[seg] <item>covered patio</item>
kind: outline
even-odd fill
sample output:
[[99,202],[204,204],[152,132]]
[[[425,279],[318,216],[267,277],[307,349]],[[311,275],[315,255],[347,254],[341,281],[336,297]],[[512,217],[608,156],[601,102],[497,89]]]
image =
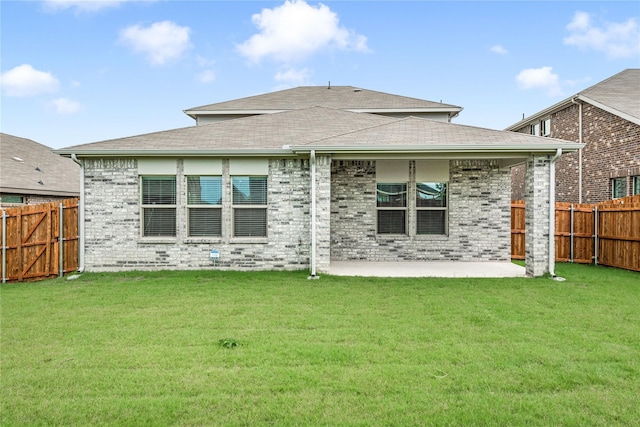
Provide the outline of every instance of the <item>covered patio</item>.
[[479,262],[433,261],[398,262],[341,261],[330,261],[330,275],[343,276],[384,277],[440,277],[463,278],[491,278],[526,277],[525,268],[510,262],[495,262],[491,261]]

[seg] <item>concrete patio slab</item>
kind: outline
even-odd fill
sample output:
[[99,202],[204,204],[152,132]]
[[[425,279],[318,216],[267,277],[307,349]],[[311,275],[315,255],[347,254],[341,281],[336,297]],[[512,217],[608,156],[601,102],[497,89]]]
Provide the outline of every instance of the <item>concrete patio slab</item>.
[[375,262],[353,261],[330,261],[330,275],[345,276],[388,277],[438,277],[467,278],[490,278],[513,277],[526,277],[525,268],[510,262],[454,262],[450,261],[404,262]]

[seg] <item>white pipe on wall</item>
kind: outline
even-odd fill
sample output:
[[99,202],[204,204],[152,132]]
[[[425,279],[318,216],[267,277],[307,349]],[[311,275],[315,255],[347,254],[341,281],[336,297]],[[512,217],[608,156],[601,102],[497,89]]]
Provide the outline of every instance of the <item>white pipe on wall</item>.
[[549,184],[549,245],[549,253],[548,257],[549,261],[549,272],[552,277],[556,277],[555,272],[555,164],[562,154],[562,149],[559,148],[551,159],[550,163]]
[[316,231],[316,161],[315,150],[311,150],[310,155],[311,181],[311,272],[310,279],[316,278],[316,238],[317,240]]
[[79,259],[78,272],[83,272],[85,267],[85,207],[84,186],[85,182],[84,177],[84,163],[77,158],[76,154],[70,154],[73,161],[80,165],[80,194],[78,210],[79,223],[78,238],[78,245]]

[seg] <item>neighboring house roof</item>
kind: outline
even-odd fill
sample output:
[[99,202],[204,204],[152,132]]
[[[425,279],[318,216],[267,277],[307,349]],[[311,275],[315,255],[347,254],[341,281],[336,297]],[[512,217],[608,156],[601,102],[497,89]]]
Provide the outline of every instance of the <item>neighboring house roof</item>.
[[530,123],[544,118],[570,105],[575,101],[580,101],[588,103],[617,116],[621,117],[633,123],[640,124],[640,69],[627,69],[615,75],[553,105],[510,126],[504,130],[511,131],[517,130]]
[[313,107],[297,110],[249,117],[113,140],[75,146],[57,150],[58,154],[69,155],[74,154],[84,157],[127,156],[177,156],[232,155],[243,156],[294,155],[298,152],[307,152],[313,149],[329,152],[388,153],[399,152],[446,153],[457,152],[472,155],[479,153],[492,153],[497,157],[501,157],[496,153],[554,152],[559,148],[569,151],[577,150],[582,144],[555,139],[461,125],[414,117],[397,118],[319,107]]
[[6,193],[78,197],[80,190],[79,166],[70,159],[61,157],[53,153],[51,148],[31,140],[3,133],[0,133],[0,192]]
[[448,113],[450,117],[454,117],[463,109],[458,106],[363,89],[350,86],[304,86],[295,88],[202,106],[188,109],[184,112],[194,118],[199,115],[208,114],[260,114],[278,112],[318,106],[347,110],[355,112],[382,113],[416,113],[437,112]]

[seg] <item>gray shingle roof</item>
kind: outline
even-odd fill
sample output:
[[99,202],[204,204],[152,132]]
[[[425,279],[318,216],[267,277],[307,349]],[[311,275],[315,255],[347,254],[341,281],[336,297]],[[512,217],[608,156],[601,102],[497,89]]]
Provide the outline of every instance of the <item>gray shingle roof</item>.
[[188,113],[193,112],[216,111],[221,112],[225,111],[292,110],[317,106],[340,109],[353,110],[360,110],[433,109],[456,112],[462,110],[458,106],[380,92],[357,88],[350,86],[333,86],[329,89],[325,86],[304,86],[295,88],[202,106],[189,109],[184,112]]
[[640,69],[627,69],[579,93],[578,94],[616,110],[640,119]]
[[60,154],[103,155],[143,155],[147,154],[184,155],[235,151],[248,155],[259,152],[290,151],[284,146],[312,148],[316,146],[342,148],[349,146],[355,149],[377,147],[386,150],[390,148],[399,151],[407,147],[423,146],[427,152],[429,146],[463,146],[496,149],[512,147],[518,148],[551,146],[574,147],[579,145],[565,141],[509,132],[492,130],[412,117],[400,119],[364,113],[358,113],[321,107],[313,107],[298,110],[255,116],[203,125],[76,146],[58,150]]
[[10,193],[48,195],[78,197],[80,189],[79,166],[70,159],[62,157],[52,152],[51,148],[31,140],[3,133],[0,133],[0,191]]

